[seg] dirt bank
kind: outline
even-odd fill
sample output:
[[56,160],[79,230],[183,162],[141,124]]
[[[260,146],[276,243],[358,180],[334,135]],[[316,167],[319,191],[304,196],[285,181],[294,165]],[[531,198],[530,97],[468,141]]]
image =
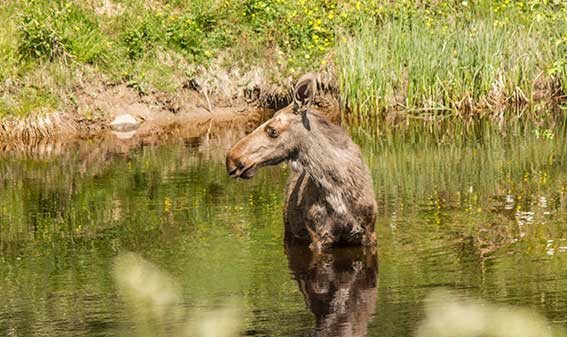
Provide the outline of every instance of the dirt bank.
[[[186,140],[190,141],[200,138],[206,139],[217,134],[234,130],[250,131],[273,114],[278,109],[288,104],[290,100],[285,93],[280,95],[272,94],[271,100],[261,95],[261,89],[246,91],[241,94],[230,97],[223,95],[208,94],[204,91],[189,85],[181,91],[169,94],[160,92],[144,93],[125,84],[113,85],[84,85],[76,90],[73,109],[69,111],[27,117],[22,119],[10,118],[0,120],[0,152],[41,152],[60,151],[66,146],[87,140],[99,143],[116,143],[121,150],[145,144],[159,144],[174,140]],[[327,112],[331,118],[338,120],[339,115],[338,102],[330,93],[322,91],[315,103]],[[110,126],[116,116],[131,115],[139,125],[134,130],[127,132],[118,132]]]

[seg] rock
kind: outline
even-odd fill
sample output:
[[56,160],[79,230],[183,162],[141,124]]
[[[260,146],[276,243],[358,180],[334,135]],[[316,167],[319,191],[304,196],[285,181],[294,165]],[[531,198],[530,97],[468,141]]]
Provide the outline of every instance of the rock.
[[123,114],[118,116],[110,123],[110,127],[115,131],[124,132],[132,131],[138,128],[140,124],[136,119],[135,117],[129,114]]

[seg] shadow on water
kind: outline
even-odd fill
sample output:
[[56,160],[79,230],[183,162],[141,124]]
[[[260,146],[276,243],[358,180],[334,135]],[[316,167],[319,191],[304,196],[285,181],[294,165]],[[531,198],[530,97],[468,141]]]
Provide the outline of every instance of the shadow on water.
[[319,255],[314,255],[306,246],[286,244],[286,254],[288,258],[289,267],[293,277],[297,282],[306,304],[315,317],[316,326],[313,336],[338,337],[361,337],[367,335],[369,322],[375,312],[376,307],[378,263],[376,255],[369,250],[358,247],[351,247],[337,248]]

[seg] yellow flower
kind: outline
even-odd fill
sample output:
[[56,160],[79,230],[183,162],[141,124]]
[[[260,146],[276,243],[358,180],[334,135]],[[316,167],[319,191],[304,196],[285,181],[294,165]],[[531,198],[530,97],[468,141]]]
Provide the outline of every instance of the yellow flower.
[[76,26],[73,27],[73,28],[75,31],[79,31],[80,29],[80,27]]
[[172,203],[170,199],[171,198],[165,197],[164,200],[164,209],[167,213],[168,212],[171,210]]
[[328,19],[331,20],[334,18],[334,14],[332,11],[328,13]]

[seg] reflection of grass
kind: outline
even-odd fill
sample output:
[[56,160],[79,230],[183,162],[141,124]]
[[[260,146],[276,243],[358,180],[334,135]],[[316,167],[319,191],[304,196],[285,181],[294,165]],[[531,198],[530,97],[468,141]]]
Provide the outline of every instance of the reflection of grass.
[[[4,279],[1,297],[11,299],[0,312],[11,318],[0,322],[0,332],[9,324],[40,326],[43,335],[56,335],[56,329],[61,329],[61,322],[85,322],[83,326],[72,328],[86,331],[93,320],[99,319],[108,322],[124,322],[127,328],[133,323],[142,328],[141,316],[135,316],[139,300],[124,307],[116,302],[116,289],[108,262],[121,251],[136,251],[166,270],[177,285],[173,292],[183,288],[180,325],[185,325],[191,336],[207,336],[201,330],[207,325],[218,327],[222,317],[235,317],[233,307],[218,306],[233,301],[225,294],[238,294],[238,306],[272,308],[265,311],[268,321],[279,319],[277,315],[291,307],[305,317],[284,326],[265,327],[270,331],[285,331],[274,335],[287,336],[311,317],[304,309],[295,284],[289,278],[281,246],[283,233],[281,210],[282,205],[283,181],[279,170],[263,170],[253,181],[239,182],[227,177],[222,154],[203,147],[199,149],[176,146],[155,148],[147,147],[126,155],[109,155],[94,144],[85,151],[67,151],[58,156],[43,158],[23,157],[18,159],[2,157],[0,164],[0,274]],[[166,319],[162,323],[150,309],[147,314],[151,317],[146,335],[154,332],[169,336],[174,335],[161,329],[171,323]],[[100,326],[102,331],[124,335],[135,335],[130,330],[120,333],[121,324]],[[252,324],[253,316],[244,308],[237,317],[248,326]],[[53,299],[53,293],[57,293],[57,303],[46,307],[46,299]],[[173,324],[181,330],[177,335],[185,336],[185,327]],[[272,301],[274,292],[278,293],[279,301]],[[266,273],[257,273],[258,269],[268,267]],[[27,335],[25,328],[18,327],[18,332]],[[186,306],[200,309],[187,311]]]
[[[383,146],[367,157],[373,173],[379,208],[377,228],[381,262],[381,283],[390,285],[383,296],[399,296],[412,303],[425,297],[431,284],[457,288],[463,293],[510,303],[522,303],[536,307],[554,320],[563,320],[563,308],[539,297],[542,291],[558,291],[566,286],[561,276],[549,276],[554,280],[544,285],[538,281],[542,275],[556,275],[559,265],[565,263],[565,254],[557,253],[552,257],[548,256],[550,249],[559,253],[564,234],[564,221],[567,211],[566,204],[567,160],[564,142],[556,136],[551,139],[543,139],[534,133],[521,138],[497,139],[490,137],[480,144],[427,146],[398,143],[392,147]],[[388,315],[384,314],[382,321],[388,321]],[[398,293],[399,289],[404,289],[403,296]]]
[[[236,182],[227,176],[224,165],[218,161],[209,161],[207,152],[200,154],[194,149],[188,150],[180,146],[147,149],[109,162],[105,160],[106,153],[97,147],[94,152],[87,150],[79,154],[67,153],[59,158],[14,160],[9,158],[0,159],[0,183],[7,184],[12,188],[0,188],[0,223],[11,226],[0,226],[0,234],[4,240],[17,240],[26,236],[32,224],[36,235],[49,241],[68,236],[94,238],[104,230],[130,231],[132,224],[142,223],[147,232],[158,230],[163,224],[181,224],[203,233],[208,232],[211,221],[218,221],[235,210],[244,214],[245,223],[261,221],[254,216],[255,212],[281,206],[282,193],[274,193],[267,187],[272,178],[267,170],[258,176],[253,183],[256,187],[248,194],[239,193],[243,182]],[[234,227],[235,235],[242,235],[246,228]],[[218,219],[212,216],[221,209],[229,213],[219,212]],[[251,207],[241,208],[242,202]],[[283,182],[283,176],[276,179]]]
[[541,139],[532,134],[525,137],[490,138],[481,144],[455,145],[410,145],[397,143],[392,146],[384,146],[373,149],[366,158],[375,174],[374,184],[386,195],[402,195],[406,198],[434,196],[439,192],[454,194],[459,192],[462,197],[473,196],[477,198],[499,194],[522,195],[526,197],[536,192],[557,193],[564,191],[565,169],[567,163],[564,142],[557,139]]
[[[117,315],[102,318],[109,321],[136,319],[134,308],[125,315],[116,306],[115,288],[107,264],[117,253],[127,250],[139,252],[156,264],[168,270],[174,283],[186,290],[182,298],[192,307],[213,306],[209,300],[239,293],[255,312],[246,318],[247,328],[273,335],[290,336],[311,326],[312,314],[306,309],[296,283],[290,280],[282,247],[283,226],[281,213],[285,174],[279,169],[263,169],[252,181],[235,181],[228,178],[222,160],[222,153],[208,153],[204,146],[200,152],[181,146],[155,148],[147,147],[126,155],[112,156],[89,149],[83,152],[67,152],[59,158],[0,159],[0,262],[0,272],[6,279],[2,286],[8,298],[4,310],[13,321],[31,322],[47,331],[59,331],[62,317],[69,321],[90,323],[95,314]],[[455,146],[383,148],[365,151],[375,178],[380,210],[378,224],[381,281],[377,317],[370,329],[385,331],[381,324],[403,331],[396,335],[411,336],[408,325],[420,318],[415,303],[420,303],[432,285],[445,285],[498,301],[520,302],[538,307],[552,320],[564,319],[563,302],[556,298],[567,285],[561,274],[567,256],[562,252],[566,203],[565,151],[561,136],[543,140],[534,135],[530,138],[464,147]],[[193,312],[189,317],[192,323],[199,323],[201,318]],[[82,302],[103,306],[77,307],[78,299]],[[44,304],[58,294],[58,301],[54,306]],[[493,249],[489,256],[482,256],[478,249]],[[158,324],[147,331],[163,332]],[[182,309],[181,322],[190,314]],[[511,202],[501,197],[510,192]],[[547,256],[549,249],[556,251],[555,256]],[[93,156],[86,162],[84,152]]]

